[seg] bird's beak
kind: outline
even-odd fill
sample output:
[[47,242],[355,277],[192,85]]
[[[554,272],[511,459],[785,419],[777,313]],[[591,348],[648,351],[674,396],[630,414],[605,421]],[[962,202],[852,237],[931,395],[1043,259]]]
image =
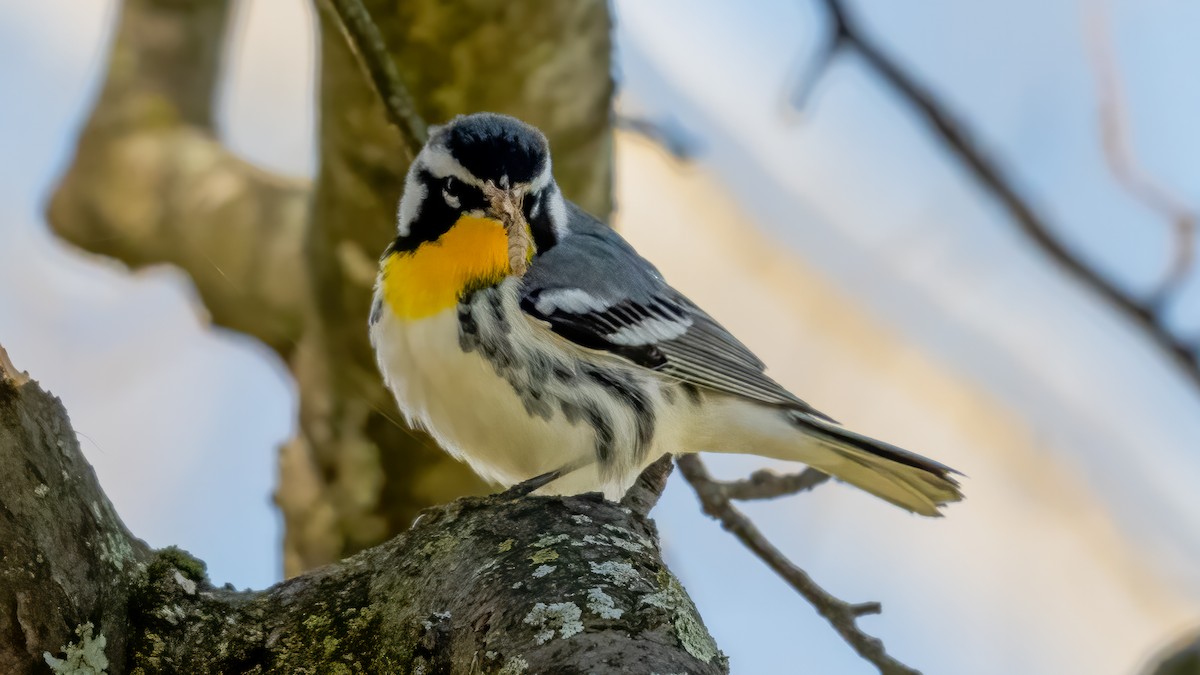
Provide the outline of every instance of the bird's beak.
[[489,181],[482,190],[488,203],[490,215],[503,224],[508,238],[508,251],[511,270],[514,275],[522,277],[527,268],[532,248],[532,235],[523,213],[524,190],[516,188],[502,188]]

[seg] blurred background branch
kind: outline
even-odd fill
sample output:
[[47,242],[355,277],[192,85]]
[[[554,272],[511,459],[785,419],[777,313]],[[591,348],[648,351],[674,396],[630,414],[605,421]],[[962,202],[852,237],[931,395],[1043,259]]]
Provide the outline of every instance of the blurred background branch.
[[320,0],[332,7],[336,13],[348,43],[354,51],[378,95],[391,122],[404,134],[410,154],[410,160],[418,153],[426,141],[428,133],[426,123],[417,112],[411,95],[402,81],[378,27],[360,0]]
[[[820,0],[828,15],[831,36],[818,54],[815,64],[795,88],[788,100],[803,105],[838,53],[847,49],[859,56],[866,65],[892,87],[902,99],[912,106],[952,154],[960,160],[969,173],[1009,214],[1021,233],[1036,247],[1082,284],[1097,294],[1141,330],[1142,334],[1169,360],[1200,394],[1200,347],[1174,334],[1166,324],[1164,305],[1190,269],[1193,245],[1191,216],[1181,218],[1174,202],[1169,205],[1178,235],[1176,258],[1163,285],[1154,292],[1140,298],[1126,290],[1068,247],[1058,234],[1059,230],[1034,208],[1001,166],[977,141],[962,119],[897,61],[884,52],[877,41],[866,33],[849,11],[844,0]],[[1151,189],[1158,209],[1167,208],[1163,194]],[[1147,186],[1142,183],[1136,191],[1146,198]]]
[[1129,125],[1129,109],[1123,89],[1113,46],[1107,11],[1102,3],[1086,3],[1083,8],[1089,60],[1096,82],[1102,146],[1110,171],[1124,189],[1148,209],[1160,215],[1173,232],[1170,260],[1159,284],[1144,302],[1157,313],[1161,313],[1191,278],[1195,261],[1197,213],[1169,187],[1147,172],[1136,159],[1131,129]]

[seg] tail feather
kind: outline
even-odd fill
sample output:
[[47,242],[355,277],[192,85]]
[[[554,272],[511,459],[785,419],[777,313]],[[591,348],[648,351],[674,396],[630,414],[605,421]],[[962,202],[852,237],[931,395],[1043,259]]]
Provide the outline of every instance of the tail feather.
[[948,466],[884,442],[867,437],[834,424],[798,413],[794,417],[794,422],[831,452],[825,461],[812,463],[814,467],[898,506],[925,516],[940,516],[939,507],[964,498],[954,477],[958,472]]

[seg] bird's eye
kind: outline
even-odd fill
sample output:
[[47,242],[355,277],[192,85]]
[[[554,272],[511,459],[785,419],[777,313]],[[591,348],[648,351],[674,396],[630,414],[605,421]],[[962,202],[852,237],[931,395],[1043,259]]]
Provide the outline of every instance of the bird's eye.
[[451,176],[443,180],[442,193],[443,197],[447,204],[453,208],[457,208],[461,207],[461,201],[458,192],[458,182]]

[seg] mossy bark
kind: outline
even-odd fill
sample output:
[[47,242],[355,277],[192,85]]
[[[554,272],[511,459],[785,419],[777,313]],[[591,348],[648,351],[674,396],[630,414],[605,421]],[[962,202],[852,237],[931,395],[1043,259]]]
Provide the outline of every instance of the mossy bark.
[[680,584],[663,563],[653,523],[635,511],[593,495],[564,498],[495,496],[463,499],[424,511],[410,530],[381,545],[259,592],[212,587],[201,562],[174,547],[152,553],[123,527],[82,456],[62,405],[32,381],[20,382],[0,369],[0,468],[6,477],[0,492],[0,672],[15,673],[113,673],[444,673],[727,672],[727,665]]

